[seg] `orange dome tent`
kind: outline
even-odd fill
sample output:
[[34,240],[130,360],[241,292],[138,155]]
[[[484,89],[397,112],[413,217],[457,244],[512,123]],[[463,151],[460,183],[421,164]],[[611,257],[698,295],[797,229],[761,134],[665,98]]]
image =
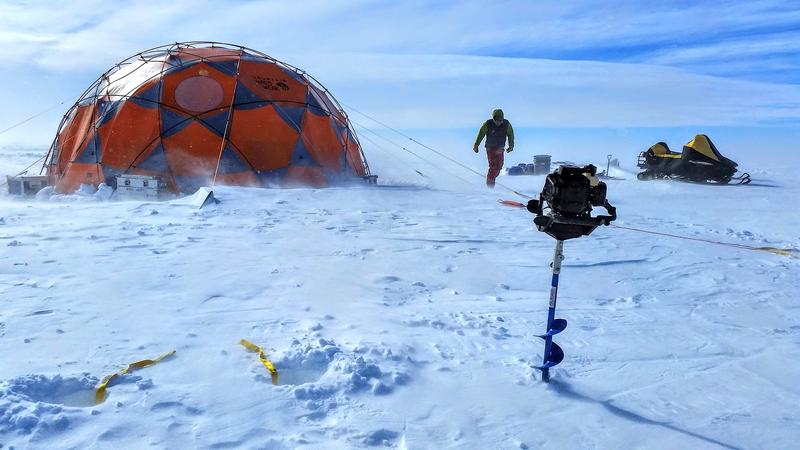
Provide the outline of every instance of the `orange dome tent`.
[[63,119],[46,161],[48,177],[58,193],[71,193],[82,184],[113,184],[120,173],[162,177],[172,192],[192,192],[200,186],[218,184],[249,186],[290,186],[305,185],[319,187],[357,178],[368,178],[370,173],[359,142],[345,113],[329,92],[304,71],[247,48],[211,42],[191,42],[158,47],[126,59],[101,76],[81,97]]

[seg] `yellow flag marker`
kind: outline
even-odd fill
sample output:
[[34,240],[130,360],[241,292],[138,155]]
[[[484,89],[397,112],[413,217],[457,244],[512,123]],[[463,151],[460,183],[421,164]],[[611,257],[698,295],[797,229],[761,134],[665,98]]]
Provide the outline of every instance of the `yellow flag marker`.
[[96,404],[102,403],[105,398],[105,393],[109,383],[114,379],[139,369],[153,365],[175,354],[175,349],[165,354],[154,359],[146,359],[129,364],[126,368],[121,371],[106,376],[96,390]]
[[763,247],[758,247],[754,249],[757,250],[764,251],[776,254],[782,256],[792,257],[796,254],[800,255],[800,253],[796,249],[790,248]]
[[249,350],[253,351],[258,353],[259,359],[269,372],[270,372],[273,386],[278,384],[278,371],[270,360],[266,357],[264,352],[262,348],[245,339],[241,339],[239,343]]

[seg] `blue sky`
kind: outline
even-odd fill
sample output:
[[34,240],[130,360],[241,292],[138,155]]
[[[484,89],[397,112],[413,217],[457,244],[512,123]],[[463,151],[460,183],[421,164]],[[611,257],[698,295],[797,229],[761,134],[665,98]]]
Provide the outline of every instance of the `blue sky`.
[[563,128],[620,130],[715,129],[749,129],[766,140],[779,135],[782,144],[800,125],[800,2],[774,1],[606,1],[602,2],[464,1],[226,1],[114,2],[91,0],[53,2],[4,0],[0,4],[0,100],[7,106],[0,114],[0,130],[62,101],[67,103],[23,126],[0,135],[0,145],[49,143],[62,113],[97,76],[122,59],[150,47],[182,40],[218,40],[248,46],[308,70],[341,100],[400,128],[468,130],[480,123],[494,106],[502,106],[517,127],[547,130]]

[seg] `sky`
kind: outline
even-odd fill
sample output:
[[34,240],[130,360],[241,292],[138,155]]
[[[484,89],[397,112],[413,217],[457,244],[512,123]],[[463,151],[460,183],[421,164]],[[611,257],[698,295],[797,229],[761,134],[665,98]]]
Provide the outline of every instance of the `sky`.
[[[7,106],[0,113],[0,146],[18,145],[45,146],[52,140],[62,114],[99,75],[125,58],[151,47],[178,41],[211,40],[245,45],[309,71],[342,102],[403,130],[418,130],[422,135],[449,130],[469,144],[476,129],[495,107],[502,107],[516,128],[555,140],[583,133],[576,142],[591,141],[591,136],[641,136],[641,142],[653,142],[674,134],[678,147],[696,132],[714,131],[723,141],[736,142],[741,137],[796,153],[792,138],[800,128],[800,1],[569,1],[337,1],[218,1],[174,0],[167,3],[136,0],[124,3],[89,0],[52,2],[0,0],[0,100]],[[7,132],[2,131],[43,110],[48,112]]]

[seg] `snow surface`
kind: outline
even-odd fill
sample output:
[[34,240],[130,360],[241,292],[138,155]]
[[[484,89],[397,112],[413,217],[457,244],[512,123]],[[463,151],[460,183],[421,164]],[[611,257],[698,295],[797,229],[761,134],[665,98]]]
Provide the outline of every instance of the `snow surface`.
[[[452,188],[406,184],[398,187],[273,190],[215,187],[219,203],[200,210],[185,199],[168,202],[104,201],[101,195],[52,196],[45,192],[36,199],[0,198],[0,448],[335,448],[390,447],[414,449],[504,448],[795,448],[800,438],[800,322],[798,259],[608,228],[566,243],[557,315],[570,323],[555,339],[567,354],[548,386],[530,366],[540,361],[549,290],[553,240],[534,230],[527,211],[497,205],[498,198],[520,200],[504,190],[487,191],[476,176],[450,167],[476,186]],[[609,181],[609,199],[618,207],[621,225],[755,246],[799,247],[796,204],[800,191],[789,169],[776,165],[755,171],[753,186],[725,187],[659,182]],[[103,404],[94,405],[94,390],[101,379],[137,360],[156,357],[175,348],[175,356],[114,381]],[[238,344],[242,337],[262,346],[281,374],[276,387],[255,354]],[[22,150],[0,154],[0,173],[12,173],[36,158]],[[503,183],[531,194],[540,191],[544,177],[501,177]]]

